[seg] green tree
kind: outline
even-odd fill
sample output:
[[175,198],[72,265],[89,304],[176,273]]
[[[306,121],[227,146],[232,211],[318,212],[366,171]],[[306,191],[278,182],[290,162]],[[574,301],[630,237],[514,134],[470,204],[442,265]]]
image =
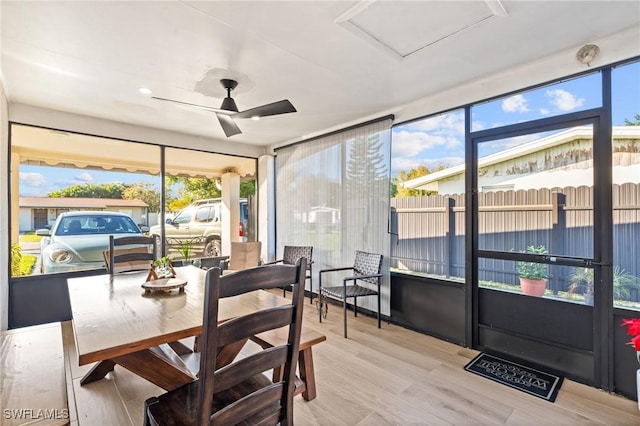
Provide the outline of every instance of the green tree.
[[398,187],[398,183],[397,178],[391,178],[390,183],[390,198],[393,198],[397,196]]
[[[172,211],[179,210],[195,200],[221,197],[221,193],[215,179],[185,177],[167,176],[167,186],[170,188],[180,187],[177,190],[178,196],[172,199],[167,199],[167,208]],[[240,181],[240,197],[245,198],[251,195],[255,194],[255,180],[249,181]]]
[[404,170],[400,171],[396,179],[397,189],[396,196],[399,198],[414,197],[427,195],[427,191],[408,188],[406,188],[401,184],[407,181],[413,179],[432,173],[425,165],[421,165],[416,168],[411,168],[408,172]]
[[625,125],[628,126],[640,126],[640,113],[634,115],[633,121],[628,119],[625,119]]
[[120,182],[97,185],[89,183],[75,185],[60,189],[60,190],[50,192],[47,197],[96,198],[123,199],[122,194],[128,185]]
[[349,153],[346,168],[346,190],[352,198],[357,199],[373,198],[363,190],[363,183],[368,183],[367,188],[376,188],[375,183],[388,180],[387,168],[382,150],[383,141],[381,141],[379,132],[370,135],[358,137],[349,142]]
[[434,170],[432,170],[423,165],[410,169],[408,172],[403,170],[399,172],[398,176],[394,179],[396,186],[396,197],[400,198],[409,197],[415,197],[427,195],[432,195],[436,193],[435,191],[430,191],[406,188],[401,184],[405,182],[434,172],[443,170],[449,166],[440,163]]
[[150,183],[144,182],[140,182],[128,186],[122,193],[122,199],[134,200],[135,199],[144,201],[148,206],[148,210],[151,212],[160,212],[160,193],[156,186]]

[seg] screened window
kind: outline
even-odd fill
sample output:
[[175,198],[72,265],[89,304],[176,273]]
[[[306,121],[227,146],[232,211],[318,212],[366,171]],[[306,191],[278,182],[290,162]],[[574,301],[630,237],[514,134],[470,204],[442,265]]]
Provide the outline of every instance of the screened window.
[[[284,245],[306,245],[313,246],[314,275],[319,270],[353,264],[356,249],[381,254],[387,259],[389,255],[388,223],[389,217],[389,202],[390,120],[383,120],[375,123],[287,147],[280,148],[277,152],[276,185],[276,198],[277,220],[276,225],[277,255],[281,255]],[[364,307],[375,310],[373,306]]]
[[464,122],[464,110],[458,110],[394,127],[392,135],[392,196],[391,267],[395,270],[460,281],[465,279],[465,215]]

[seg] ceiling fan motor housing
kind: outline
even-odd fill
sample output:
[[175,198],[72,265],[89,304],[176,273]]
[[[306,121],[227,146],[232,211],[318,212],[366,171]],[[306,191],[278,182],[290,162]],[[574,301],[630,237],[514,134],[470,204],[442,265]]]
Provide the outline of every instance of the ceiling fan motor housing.
[[228,111],[237,112],[239,111],[235,102],[233,98],[229,97],[227,97],[223,99],[220,109]]

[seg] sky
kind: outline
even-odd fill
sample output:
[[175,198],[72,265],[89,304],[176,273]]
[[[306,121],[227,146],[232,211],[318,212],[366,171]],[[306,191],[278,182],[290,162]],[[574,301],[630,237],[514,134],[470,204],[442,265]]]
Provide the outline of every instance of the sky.
[[20,196],[45,196],[50,192],[74,185],[113,183],[120,182],[128,184],[134,183],[145,182],[154,184],[159,191],[160,187],[160,180],[159,176],[153,176],[142,174],[80,169],[51,167],[47,166],[32,166],[20,165],[20,175],[19,192]]
[[[472,130],[479,130],[593,108],[601,105],[600,75],[594,74],[478,105],[472,109]],[[396,177],[401,170],[407,171],[420,165],[424,165],[431,169],[441,166],[450,167],[464,162],[464,112],[460,110],[392,128],[391,177]],[[91,183],[96,184],[120,182],[127,183],[149,182],[160,188],[159,177],[140,174],[81,169],[20,165],[19,196],[46,196],[49,192],[73,185]],[[624,125],[624,119],[633,119],[635,114],[640,114],[640,62],[617,68],[612,73],[613,125]],[[488,154],[498,149],[504,149],[505,145],[482,150],[483,154]],[[526,139],[519,139],[510,143],[523,143]]]
[[[472,108],[472,131],[484,129],[584,110],[601,106],[602,102],[600,79],[600,74],[594,74],[478,105]],[[440,166],[450,167],[464,162],[464,111],[460,110],[392,128],[391,176],[395,178],[401,170],[408,171],[413,168],[423,165],[432,170]],[[640,63],[636,63],[614,69],[612,79],[613,125],[624,125],[625,119],[632,120],[635,114],[640,114]],[[500,141],[505,144],[520,144],[541,135],[532,135],[524,138]],[[504,145],[482,150],[484,155],[509,147]]]

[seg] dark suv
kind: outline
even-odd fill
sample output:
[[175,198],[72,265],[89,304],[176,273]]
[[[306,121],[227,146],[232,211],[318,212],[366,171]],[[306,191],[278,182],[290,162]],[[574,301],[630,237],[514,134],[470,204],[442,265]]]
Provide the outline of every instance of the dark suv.
[[[174,248],[185,242],[191,242],[195,251],[201,250],[205,257],[221,256],[221,198],[197,200],[176,214],[174,218],[166,220],[165,235],[169,248]],[[246,240],[248,225],[248,204],[246,199],[241,199],[240,204],[240,213],[239,234],[242,240]],[[149,235],[154,237],[158,243],[161,237],[161,225],[153,225],[149,231]]]

